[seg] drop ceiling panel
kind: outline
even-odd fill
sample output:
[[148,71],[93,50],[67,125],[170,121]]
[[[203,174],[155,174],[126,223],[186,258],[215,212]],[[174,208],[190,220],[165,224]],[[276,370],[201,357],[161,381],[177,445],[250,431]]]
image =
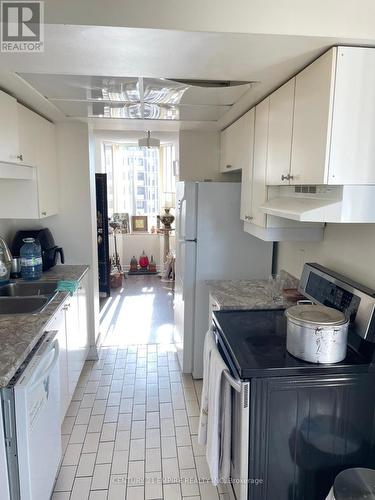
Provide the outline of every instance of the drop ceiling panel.
[[79,118],[112,118],[158,120],[207,121],[218,121],[228,110],[230,106],[250,88],[251,84],[223,87],[208,88],[160,78],[106,77],[97,76],[20,74],[20,76],[48,99],[68,117]]

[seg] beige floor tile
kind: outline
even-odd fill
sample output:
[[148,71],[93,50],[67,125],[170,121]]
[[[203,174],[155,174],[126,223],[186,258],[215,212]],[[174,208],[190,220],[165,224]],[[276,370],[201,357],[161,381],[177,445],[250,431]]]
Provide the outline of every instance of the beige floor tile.
[[114,448],[114,442],[113,442],[107,441],[109,442],[100,442],[97,454],[96,463],[99,464],[112,463],[112,459]]
[[94,471],[96,457],[96,453],[86,453],[88,454],[83,454],[81,455],[76,474],[76,476],[80,477],[87,476],[92,476]]
[[76,471],[77,467],[75,466],[64,466],[60,468],[60,470],[56,482],[54,491],[58,492],[65,491],[71,491],[74,481]]
[[70,500],[88,500],[90,492],[90,487],[92,479],[91,477],[77,477],[74,481],[73,488],[71,494]]
[[82,450],[82,453],[96,453],[97,451],[100,437],[100,433],[87,433],[85,439]]
[[129,452],[127,451],[117,451],[115,450],[113,454],[111,472],[111,474],[115,475],[126,474],[128,469],[128,464]]
[[68,445],[65,452],[64,458],[62,464],[63,466],[67,466],[78,465],[79,459],[81,455],[82,448],[83,444],[68,444]]
[[99,464],[95,465],[94,472],[92,480],[91,489],[93,490],[108,489],[109,485],[109,478],[110,474],[111,464]]

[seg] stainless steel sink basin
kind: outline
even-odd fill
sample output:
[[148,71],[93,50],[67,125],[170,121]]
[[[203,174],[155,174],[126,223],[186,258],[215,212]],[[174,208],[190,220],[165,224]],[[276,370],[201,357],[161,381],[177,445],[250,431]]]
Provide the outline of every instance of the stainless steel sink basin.
[[0,286],[0,314],[35,314],[40,313],[53,298],[55,296],[57,287],[57,281],[37,281],[33,282],[21,281],[13,282]]
[[37,281],[33,282],[21,281],[19,282],[15,282],[9,283],[0,287],[0,297],[21,297],[44,296],[52,296],[55,294],[57,286],[57,281]]
[[41,312],[51,299],[50,297],[44,296],[34,297],[0,297],[0,314],[35,314]]

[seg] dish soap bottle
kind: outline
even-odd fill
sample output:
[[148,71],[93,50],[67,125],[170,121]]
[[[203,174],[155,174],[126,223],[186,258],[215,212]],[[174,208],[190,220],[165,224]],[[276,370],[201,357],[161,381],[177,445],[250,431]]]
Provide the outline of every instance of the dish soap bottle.
[[21,266],[21,275],[24,280],[36,280],[41,278],[42,274],[42,264],[41,247],[39,242],[33,238],[23,238],[24,245],[20,248]]

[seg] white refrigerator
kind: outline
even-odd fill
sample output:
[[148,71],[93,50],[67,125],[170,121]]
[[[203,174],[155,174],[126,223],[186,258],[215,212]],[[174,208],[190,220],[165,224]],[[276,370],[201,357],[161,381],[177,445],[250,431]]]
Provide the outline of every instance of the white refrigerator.
[[203,347],[205,334],[209,325],[209,295],[206,280],[267,279],[271,272],[273,244],[251,236],[243,230],[243,223],[240,219],[240,183],[224,182],[178,182],[176,186],[176,268],[174,317],[175,321],[174,339],[181,368],[184,373],[192,373],[194,378],[203,378]]

